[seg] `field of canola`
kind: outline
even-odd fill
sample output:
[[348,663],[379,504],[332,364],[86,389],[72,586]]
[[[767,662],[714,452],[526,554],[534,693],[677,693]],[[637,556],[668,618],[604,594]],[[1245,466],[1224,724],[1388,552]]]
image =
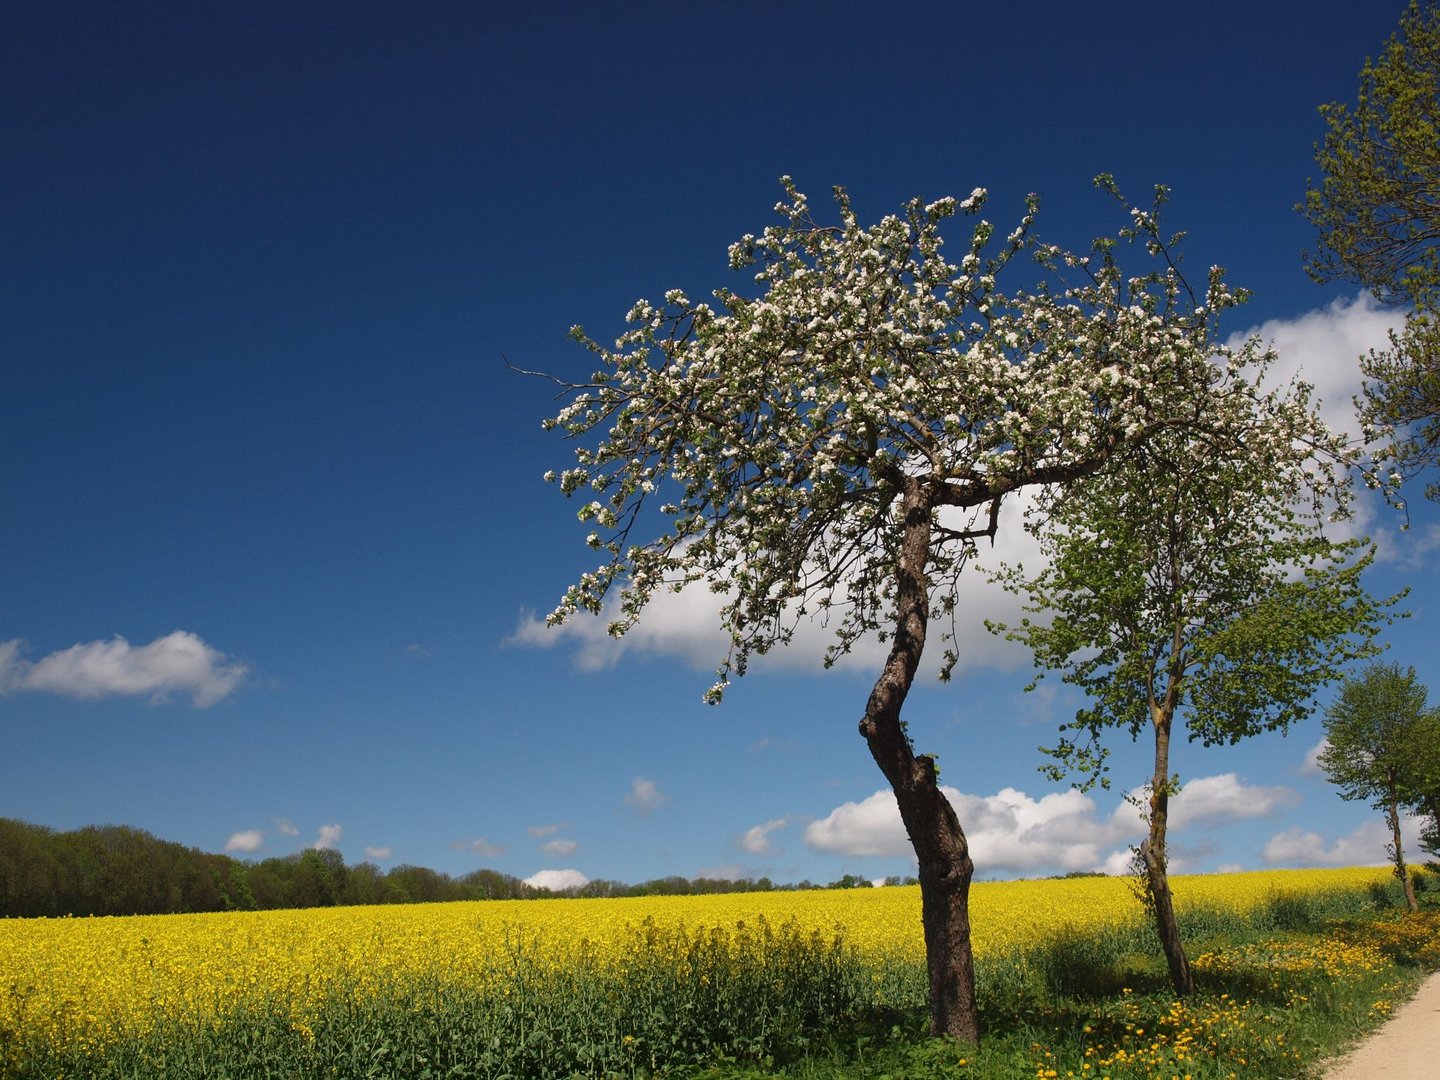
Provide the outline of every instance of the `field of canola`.
[[[863,956],[879,961],[922,960],[918,887],[590,900],[536,900],[119,918],[0,920],[0,1030],[16,1042],[96,1050],[119,1036],[141,1033],[167,1021],[204,1024],[250,1001],[282,1002],[297,1023],[335,992],[356,995],[417,980],[505,993],[521,959],[536,973],[584,962],[621,974],[647,932],[716,930],[730,947],[753,947],[770,928],[788,926],[832,941],[837,933]],[[1065,928],[1091,929],[1137,917],[1139,911],[1125,878],[1083,878],[976,884],[971,891],[975,950],[980,958],[1024,949]],[[1386,870],[1370,869],[1275,871],[1174,878],[1177,905],[1221,907],[1243,912],[1281,893],[1306,893],[1368,885],[1386,879]]]

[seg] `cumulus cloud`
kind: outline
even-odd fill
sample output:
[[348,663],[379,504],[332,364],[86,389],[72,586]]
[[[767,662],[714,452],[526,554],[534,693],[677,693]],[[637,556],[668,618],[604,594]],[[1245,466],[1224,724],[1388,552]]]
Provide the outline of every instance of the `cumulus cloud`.
[[[1038,800],[1011,787],[989,796],[973,796],[948,787],[942,789],[956,810],[970,841],[972,858],[987,871],[1004,870],[1023,872],[1046,868],[1069,870],[1097,869],[1102,863],[1102,848],[1115,845],[1137,831],[1123,813],[1101,818],[1092,799],[1075,789],[1045,795]],[[894,856],[912,853],[892,791],[881,789],[863,801],[846,803],[807,827],[804,842],[813,849],[855,856]]]
[[[988,796],[969,795],[947,786],[943,789],[964,827],[976,865],[986,872],[1005,871],[1020,873],[1095,870],[1124,874],[1131,860],[1130,845],[1145,834],[1139,810],[1126,801],[1105,815],[1088,795],[1074,789],[1046,794],[1038,799],[1010,786]],[[858,802],[847,802],[806,827],[804,841],[811,849],[853,856],[908,856],[912,850],[892,792],[885,788]],[[1208,826],[1272,815],[1298,798],[1290,789],[1250,786],[1232,773],[1192,780],[1172,802],[1171,834],[1182,833],[1186,826],[1202,822]],[[1171,856],[1176,869],[1206,853],[1177,846]]]
[[1403,311],[1381,307],[1368,292],[1361,292],[1352,298],[1339,298],[1326,307],[1291,318],[1271,320],[1232,336],[1228,343],[1235,347],[1253,336],[1274,350],[1277,356],[1271,379],[1278,383],[1297,376],[1315,387],[1322,417],[1334,430],[1355,434],[1359,433],[1352,401],[1361,389],[1359,358],[1371,350],[1389,347],[1389,331],[1403,326]]
[[366,846],[363,850],[367,859],[380,860],[389,860],[392,856],[392,850],[389,846],[381,847]]
[[1307,751],[1299,770],[1302,774],[1311,775],[1318,775],[1323,772],[1319,760],[1320,756],[1329,746],[1328,738],[1323,737]]
[[[1364,866],[1385,864],[1388,860],[1387,847],[1391,842],[1391,834],[1382,817],[1377,813],[1347,834],[1328,841],[1317,832],[1299,827],[1290,828],[1271,837],[1262,850],[1262,857],[1267,865],[1304,867],[1317,866]],[[1401,820],[1402,842],[1408,852],[1416,851],[1420,823],[1413,815],[1405,815]]]
[[1321,834],[1296,826],[1271,837],[1264,847],[1262,856],[1267,865],[1311,866],[1322,865],[1341,866],[1374,864],[1384,857],[1384,829],[1368,824],[1328,846]]
[[148,644],[134,647],[123,636],[77,644],[31,662],[20,657],[24,643],[17,639],[0,643],[0,693],[18,691],[45,692],[86,700],[117,696],[148,696],[152,703],[166,702],[174,694],[189,696],[196,707],[205,708],[229,696],[249,672],[248,666],[211,647],[193,633],[178,630]]
[[747,876],[747,870],[738,864],[722,864],[714,866],[700,868],[696,873],[697,878],[720,881],[736,881]]
[[485,858],[496,858],[504,855],[507,849],[504,845],[493,843],[482,837],[478,837],[461,845],[470,851]]
[[342,826],[338,824],[326,824],[319,827],[316,841],[310,846],[316,850],[329,850],[338,848],[342,832]]
[[579,849],[579,845],[575,840],[558,838],[546,842],[540,846],[539,850],[544,854],[554,857],[564,857],[572,854]]
[[1170,809],[1172,824],[1179,829],[1201,822],[1227,822],[1275,816],[1280,810],[1297,804],[1301,799],[1295,790],[1283,786],[1267,787],[1248,785],[1233,772],[1186,781],[1179,794],[1172,799]]
[[833,810],[825,818],[809,823],[804,834],[805,843],[812,849],[855,856],[881,856],[906,854],[909,850],[909,843],[902,824],[893,792],[883,789],[859,802],[847,802]]
[[572,869],[547,869],[539,871],[523,880],[525,885],[557,892],[580,888],[589,883],[589,878],[578,870]]
[[566,823],[554,823],[546,824],[534,825],[527,827],[527,834],[532,838],[540,838],[552,835],[567,827]]
[[786,826],[789,822],[789,818],[781,817],[750,828],[743,834],[738,845],[746,852],[757,855],[768,855],[776,851],[769,836],[773,832]]
[[246,853],[252,853],[260,850],[263,845],[263,833],[259,830],[242,830],[232,834],[228,839],[223,850],[228,852],[232,851]]
[[287,819],[283,818],[273,818],[276,829],[283,835],[293,837],[299,835],[299,829],[294,823]]
[[647,815],[668,801],[668,797],[660,791],[655,781],[643,778],[635,778],[632,783],[631,790],[623,801],[640,815]]
[[[1245,338],[1257,337],[1278,355],[1270,381],[1276,385],[1297,376],[1314,386],[1321,416],[1331,428],[1358,438],[1359,428],[1353,401],[1362,391],[1359,358],[1374,349],[1389,348],[1389,331],[1403,326],[1403,311],[1381,307],[1370,294],[1362,292],[1351,298],[1339,298],[1326,307],[1292,318],[1272,320],[1233,336],[1228,343],[1236,345]],[[1333,529],[1336,538],[1369,536],[1376,545],[1378,561],[1394,563],[1405,569],[1419,569],[1427,556],[1440,547],[1440,528],[1406,531],[1387,523],[1392,515],[1376,516],[1382,501],[1377,496],[1367,495],[1356,500],[1354,519]]]

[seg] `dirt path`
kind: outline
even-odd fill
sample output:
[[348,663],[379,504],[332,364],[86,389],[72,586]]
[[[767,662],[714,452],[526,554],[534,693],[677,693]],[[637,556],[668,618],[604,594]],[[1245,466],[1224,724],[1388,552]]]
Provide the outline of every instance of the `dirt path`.
[[1434,974],[1423,983],[1414,998],[1398,1009],[1382,1028],[1333,1063],[1324,1073],[1324,1080],[1433,1080],[1440,1075],[1440,974]]

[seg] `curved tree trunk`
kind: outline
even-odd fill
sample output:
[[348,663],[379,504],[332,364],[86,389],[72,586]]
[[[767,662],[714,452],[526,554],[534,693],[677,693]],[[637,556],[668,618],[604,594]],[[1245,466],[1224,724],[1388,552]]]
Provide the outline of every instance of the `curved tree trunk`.
[[890,654],[871,694],[859,726],[873,756],[895,793],[900,814],[917,856],[928,967],[932,1032],[975,1044],[980,1041],[967,894],[974,871],[966,838],[951,804],[940,790],[933,757],[915,754],[899,716],[923,652],[929,616],[928,564],[932,508],[919,480],[906,477],[903,506],[905,536],[897,572],[897,618]]

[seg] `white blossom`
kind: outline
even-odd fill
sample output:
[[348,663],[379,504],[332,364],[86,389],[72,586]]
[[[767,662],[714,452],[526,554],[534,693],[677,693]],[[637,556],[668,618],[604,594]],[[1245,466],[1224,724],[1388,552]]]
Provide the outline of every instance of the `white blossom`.
[[[1339,462],[1347,452],[1258,390],[1245,371],[1263,356],[1257,347],[1229,351],[1218,343],[1217,319],[1242,299],[1215,270],[1194,303],[1157,233],[1158,211],[1126,207],[1130,225],[1080,255],[1030,238],[1036,200],[997,251],[988,221],[974,223],[957,267],[943,258],[942,224],[985,203],[983,187],[961,200],[913,201],[873,226],[860,226],[843,191],[837,192],[838,227],[815,223],[805,197],[786,179],[787,199],[775,207],[781,221],[730,246],[731,267],[758,267],[751,296],[718,289],[713,305],[693,304],[681,289],[664,293],[664,307],[640,299],[628,313],[631,329],[609,350],[577,330],[575,337],[599,356],[603,366],[548,423],[575,439],[576,466],[558,474],[561,492],[594,491],[577,516],[593,525],[586,540],[605,560],[567,590],[550,621],[598,610],[617,592],[622,635],[655,592],[703,580],[726,598],[721,612],[733,646],[707,699],[716,699],[750,655],[787,642],[796,609],[829,612],[837,656],[870,630],[889,628],[895,605],[895,567],[903,533],[901,490],[922,483],[934,505],[984,509],[1025,484],[1057,482],[1103,466],[1107,454],[1166,425],[1204,424],[1213,439],[1243,438],[1257,464],[1280,439],[1304,438]],[[937,533],[926,572],[941,611],[974,541]],[[1044,280],[1030,289],[1009,283],[1028,258],[1012,263],[1017,253],[1035,254]],[[1121,269],[1122,254],[1143,262],[1139,272]],[[664,487],[663,505],[648,499]]]

